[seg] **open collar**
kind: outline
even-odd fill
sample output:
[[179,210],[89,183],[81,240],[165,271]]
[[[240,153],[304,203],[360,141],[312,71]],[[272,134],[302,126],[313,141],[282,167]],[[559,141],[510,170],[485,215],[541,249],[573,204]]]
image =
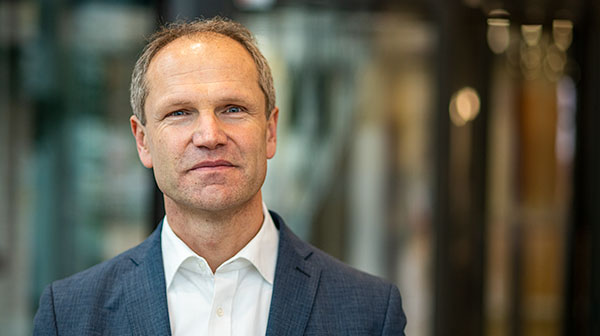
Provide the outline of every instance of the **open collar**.
[[[244,260],[251,264],[270,285],[273,285],[275,272],[279,239],[279,233],[264,202],[263,204],[263,222],[259,231],[240,251],[217,268],[217,271],[237,268],[247,263],[240,263],[239,260]],[[205,266],[203,269],[208,275],[211,271],[205,259],[194,252],[173,232],[165,216],[161,234],[161,242],[166,288],[168,289],[172,282],[175,275],[184,262],[190,258],[199,259]]]

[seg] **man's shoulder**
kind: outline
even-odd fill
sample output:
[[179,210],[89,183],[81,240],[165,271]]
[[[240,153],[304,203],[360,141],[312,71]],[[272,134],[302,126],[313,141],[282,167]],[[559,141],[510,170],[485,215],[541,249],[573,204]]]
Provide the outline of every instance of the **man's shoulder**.
[[51,284],[53,292],[56,294],[64,293],[67,295],[72,295],[79,290],[87,292],[91,292],[105,289],[105,287],[110,287],[114,288],[115,283],[122,277],[134,269],[146,255],[153,244],[156,244],[156,232],[139,244],[131,248],[108,260],[102,262],[82,271],[63,279],[55,281]]
[[70,335],[75,330],[79,334],[95,334],[104,330],[108,325],[114,334],[123,334],[129,332],[126,312],[129,306],[136,303],[140,295],[156,284],[160,287],[160,282],[165,276],[160,272],[162,265],[157,266],[161,259],[160,246],[160,232],[158,228],[150,237],[140,244],[124,252],[113,258],[64,279],[55,281],[46,287],[40,298],[40,304],[34,320],[34,334],[53,334],[52,331],[61,330]]
[[347,287],[354,291],[378,291],[389,292],[390,288],[394,286],[390,282],[378,277],[357,269],[343,262],[320,249],[294,235],[292,231],[287,227],[281,218],[275,213],[274,220],[283,227],[285,238],[285,242],[293,245],[295,250],[304,258],[306,262],[311,264],[316,268],[320,270],[322,280],[326,283],[332,283],[341,288]]
[[367,285],[370,287],[377,287],[382,286],[387,287],[392,284],[385,280],[384,279],[357,269],[343,262],[318,248],[309,244],[314,252],[313,256],[310,258],[314,258],[314,262],[320,266],[324,275],[343,279],[349,285],[353,284],[362,286]]
[[53,282],[54,288],[66,287],[70,288],[74,288],[87,282],[92,282],[97,284],[107,278],[113,278],[134,266],[130,258],[130,256],[135,249],[140,247],[138,245],[108,260],[102,262],[70,276]]
[[[356,269],[348,265],[295,236],[285,225],[280,217],[276,218],[280,228],[280,244],[279,257],[284,260],[278,260],[279,282],[277,272],[273,298],[275,307],[310,307],[311,313],[305,332],[309,334],[368,334],[403,335],[406,318],[403,312],[400,294],[397,286],[386,280]],[[288,315],[292,313],[300,314],[302,308],[280,308]],[[282,314],[280,319],[275,319],[274,325],[285,324],[285,318]]]
[[379,297],[388,299],[387,298],[390,293],[396,286],[390,282],[380,277],[365,272],[355,268],[345,263],[316,247],[306,242],[302,242],[312,251],[312,255],[306,260],[311,262],[321,270],[321,284],[325,286],[334,286],[337,293],[346,292],[361,296],[370,297],[374,299]]

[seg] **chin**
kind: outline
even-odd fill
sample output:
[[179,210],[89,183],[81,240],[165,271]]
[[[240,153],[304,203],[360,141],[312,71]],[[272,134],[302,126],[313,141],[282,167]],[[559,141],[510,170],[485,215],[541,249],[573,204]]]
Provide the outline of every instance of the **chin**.
[[190,211],[213,212],[221,212],[230,210],[234,211],[255,199],[260,192],[260,188],[252,187],[248,185],[240,185],[234,186],[229,184],[225,185],[217,185],[203,186],[199,188],[175,188],[173,193],[165,192],[165,201],[170,202],[176,207],[183,209],[189,209]]
[[[246,199],[243,197],[236,197],[236,195],[217,195],[214,194],[198,198],[199,197],[188,199],[187,206],[192,209],[207,212],[220,212],[232,210],[238,208],[249,201],[251,199]],[[192,200],[191,202],[188,200]]]

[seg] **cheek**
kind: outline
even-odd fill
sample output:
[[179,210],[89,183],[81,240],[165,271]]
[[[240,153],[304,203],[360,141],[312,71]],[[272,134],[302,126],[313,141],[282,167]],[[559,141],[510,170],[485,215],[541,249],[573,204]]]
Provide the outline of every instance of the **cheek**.
[[255,135],[260,132],[256,132],[253,136],[240,137],[236,139],[237,146],[237,150],[243,161],[245,161],[249,168],[250,168],[255,172],[251,174],[257,174],[266,164],[266,157],[267,145],[264,140],[264,138],[259,135]]
[[181,136],[183,132],[179,134],[176,133],[172,134],[158,134],[157,141],[150,146],[151,151],[153,157],[154,165],[163,166],[173,166],[178,162],[181,155],[181,151],[183,147],[184,142]]

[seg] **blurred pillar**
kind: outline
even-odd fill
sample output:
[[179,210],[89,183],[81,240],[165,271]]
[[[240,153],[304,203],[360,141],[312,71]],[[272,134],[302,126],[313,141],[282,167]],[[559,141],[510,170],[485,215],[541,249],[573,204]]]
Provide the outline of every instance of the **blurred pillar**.
[[575,29],[573,47],[576,61],[581,71],[581,77],[577,84],[578,98],[576,122],[577,131],[574,179],[573,219],[568,238],[569,254],[567,263],[566,308],[564,330],[564,335],[600,335],[600,259],[600,141],[597,135],[600,124],[600,95],[598,95],[598,83],[600,83],[600,38],[600,2],[593,0],[587,0],[585,6],[584,15]]
[[[36,210],[32,216],[34,236],[34,272],[32,280],[34,290],[31,307],[36,307],[38,299],[44,286],[54,280],[72,274],[76,269],[72,260],[75,254],[73,230],[72,209],[73,200],[72,193],[72,163],[68,154],[69,143],[67,130],[65,126],[67,118],[62,89],[67,72],[62,61],[61,37],[59,33],[60,15],[65,9],[62,3],[55,3],[48,1],[40,1],[36,4],[40,15],[36,24],[40,33],[23,44],[20,50],[22,58],[26,60],[21,68],[22,88],[32,107],[32,119],[35,164],[34,178]],[[38,75],[43,70],[43,76]]]
[[[435,62],[439,65],[437,123],[435,130],[434,148],[436,152],[435,177],[435,210],[434,225],[436,230],[435,299],[434,335],[481,335],[483,331],[483,295],[485,216],[485,164],[487,99],[490,53],[487,48],[485,20],[480,9],[466,7],[462,2],[434,1],[440,39],[439,59]],[[448,108],[453,93],[466,86],[472,87],[479,93],[481,110],[476,119],[463,126],[456,126],[450,123]]]
[[556,85],[542,77],[534,80],[526,80],[522,81],[521,102],[518,119],[519,125],[518,206],[517,225],[514,232],[518,239],[519,260],[517,262],[515,303],[519,305],[515,333],[525,335],[539,334],[548,335],[556,335],[560,332],[563,281],[565,251],[564,244],[565,216],[568,206],[569,193],[563,193],[559,186],[559,178],[567,174],[563,170],[559,172],[556,151],[557,108]]
[[19,79],[20,63],[20,43],[30,35],[22,21],[23,15],[30,7],[16,1],[0,1],[0,303],[0,319],[1,333],[8,335],[22,335],[30,333],[29,302],[30,295],[28,286],[32,275],[29,262],[31,254],[30,228],[27,222],[28,213],[23,201],[28,196],[20,186],[28,176],[28,167],[24,162],[23,157],[30,149],[29,111],[27,103],[19,89],[21,83]]

